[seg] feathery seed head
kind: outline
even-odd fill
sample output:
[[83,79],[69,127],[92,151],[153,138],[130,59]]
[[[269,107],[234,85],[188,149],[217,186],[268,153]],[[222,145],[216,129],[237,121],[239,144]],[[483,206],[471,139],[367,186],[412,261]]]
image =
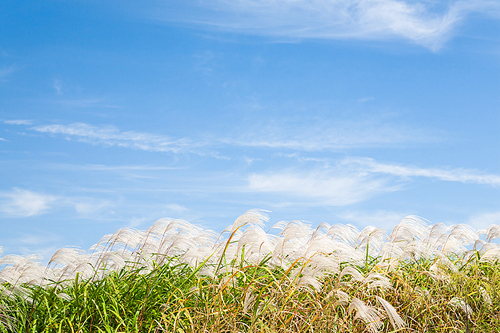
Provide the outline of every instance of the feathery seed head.
[[348,309],[349,313],[356,311],[355,319],[359,319],[363,321],[367,326],[367,330],[374,333],[379,331],[379,330],[383,324],[381,320],[381,315],[379,311],[375,308],[367,305],[361,300],[357,298],[353,298]]
[[384,299],[378,296],[376,296],[377,301],[382,305],[392,325],[395,330],[399,330],[405,327],[405,325],[406,325],[404,321],[399,315],[394,307],[388,302]]
[[359,234],[359,230],[352,225],[348,224],[344,225],[340,224],[336,224],[331,226],[327,233],[328,236],[332,236],[332,239],[336,240],[335,239],[347,244],[351,244],[355,243],[358,238]]
[[461,298],[457,297],[453,297],[449,302],[449,304],[453,307],[459,308],[460,309],[468,315],[472,315],[473,313],[472,308]]

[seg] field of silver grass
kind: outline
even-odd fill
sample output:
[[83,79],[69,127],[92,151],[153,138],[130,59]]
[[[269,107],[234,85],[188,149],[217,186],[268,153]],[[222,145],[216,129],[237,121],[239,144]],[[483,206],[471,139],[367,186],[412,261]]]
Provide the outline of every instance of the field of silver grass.
[[476,231],[467,225],[446,226],[442,224],[434,224],[415,216],[407,216],[389,233],[376,227],[367,227],[360,231],[351,225],[321,223],[316,229],[301,221],[281,222],[265,230],[268,218],[264,212],[252,209],[238,218],[220,234],[202,229],[185,221],[172,219],[160,219],[146,230],[121,229],[104,237],[88,251],[70,248],[59,249],[52,257],[47,266],[41,265],[36,257],[6,255],[0,261],[0,332],[255,332],[411,332],[496,332],[500,324],[500,305],[497,297],[500,286],[500,247],[495,241],[500,235],[500,226],[493,225],[486,229]]

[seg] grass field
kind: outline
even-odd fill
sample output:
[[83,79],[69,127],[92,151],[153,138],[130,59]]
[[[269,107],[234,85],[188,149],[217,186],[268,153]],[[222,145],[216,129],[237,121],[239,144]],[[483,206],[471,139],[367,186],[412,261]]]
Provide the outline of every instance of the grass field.
[[105,237],[88,251],[61,249],[55,253],[47,266],[40,265],[33,257],[5,256],[1,260],[0,332],[496,332],[500,331],[500,248],[494,240],[500,236],[500,227],[495,225],[477,232],[467,225],[450,226],[433,225],[415,216],[406,217],[390,234],[373,226],[359,231],[351,225],[321,225],[315,229],[302,222],[279,223],[268,231],[262,228],[267,218],[262,212],[253,210],[240,217],[220,235],[179,220],[159,220],[146,231],[123,229]]

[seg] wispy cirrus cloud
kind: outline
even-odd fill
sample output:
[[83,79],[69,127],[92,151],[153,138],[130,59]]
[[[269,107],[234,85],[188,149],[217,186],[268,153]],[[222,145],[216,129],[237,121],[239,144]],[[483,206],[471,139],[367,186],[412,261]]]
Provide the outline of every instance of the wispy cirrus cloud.
[[121,108],[121,106],[117,105],[111,104],[107,101],[105,99],[99,98],[86,98],[84,99],[61,100],[57,101],[57,103],[58,103],[68,107],[81,108],[103,107],[104,108]]
[[322,121],[311,123],[302,123],[298,124],[282,121],[278,124],[270,124],[257,126],[237,136],[221,139],[222,142],[230,145],[263,148],[283,149],[301,151],[318,151],[339,150],[359,148],[393,147],[424,143],[435,142],[443,140],[437,132],[425,129],[414,128],[401,124],[375,119],[366,119],[364,120],[354,120]]
[[276,173],[267,173],[253,174],[248,177],[248,190],[256,192],[260,192],[275,193],[294,198],[300,202],[306,202],[313,205],[320,205],[343,206],[352,204],[364,201],[378,194],[396,190],[398,187],[390,185],[384,178],[374,178],[367,175],[356,173],[341,173],[333,171],[323,171],[302,172],[294,171],[287,171]]
[[[478,170],[425,168],[384,163],[380,163],[370,158],[347,158],[334,162],[328,163],[324,166],[307,170],[284,170],[251,174],[247,179],[247,189],[252,192],[273,193],[280,194],[280,196],[293,199],[292,201],[312,205],[345,206],[364,201],[381,194],[396,191],[401,191],[408,188],[409,180],[418,177],[433,178],[442,181],[489,185],[496,187],[500,185],[500,176],[492,174],[481,174]],[[402,215],[386,214],[373,215],[366,217],[351,213],[342,217],[359,223],[361,219],[368,218],[381,224],[384,220],[402,218]]]
[[497,212],[488,212],[480,214],[475,215],[470,218],[467,223],[472,226],[476,228],[485,228],[491,225],[498,224],[500,224],[500,211],[495,211]]
[[168,204],[166,207],[168,210],[177,213],[182,213],[187,211],[189,210],[185,207],[181,205],[177,204],[173,203],[175,204]]
[[39,259],[44,259],[48,260],[51,256],[58,248],[55,244],[60,243],[63,239],[62,235],[52,232],[44,230],[31,230],[31,233],[21,232],[18,237],[6,240],[6,247],[16,247],[18,250],[20,255],[29,255],[37,257]]
[[0,193],[0,213],[5,216],[10,217],[29,217],[39,215],[47,212],[51,207],[51,205],[57,198],[53,196],[34,192],[27,190],[15,188],[12,191]]
[[[313,151],[343,150],[357,148],[395,147],[442,141],[441,134],[436,131],[410,127],[403,124],[371,118],[362,120],[317,121],[306,123],[296,123],[283,120],[278,123],[272,119],[266,123],[257,123],[240,131],[236,131],[232,134],[201,140],[186,138],[171,138],[167,136],[144,132],[130,131],[123,131],[114,126],[98,125],[83,123],[38,125],[28,128],[36,132],[57,135],[64,135],[65,138],[97,145],[122,147],[157,152],[194,152],[201,155],[211,156],[217,158],[226,158],[215,151],[196,149],[200,147],[228,147],[232,146],[241,147],[269,148],[278,150]],[[3,120],[4,124],[17,125],[31,125],[34,121],[28,120]]]
[[109,200],[87,199],[72,199],[67,202],[70,204],[74,204],[75,211],[81,216],[87,216],[103,211],[101,210],[112,208],[113,204]]
[[250,34],[296,38],[333,39],[368,39],[381,40],[393,38],[402,38],[435,50],[441,46],[470,13],[482,13],[496,16],[500,11],[500,5],[497,1],[487,0],[454,0],[443,2],[423,0],[305,0],[209,0],[207,1],[185,1],[182,5],[173,6],[169,2],[159,1],[149,15],[158,20],[186,23],[220,30]]
[[10,125],[32,125],[33,123],[33,121],[28,119],[15,119],[11,120],[2,120],[3,123]]
[[177,167],[155,166],[147,165],[119,165],[111,166],[105,165],[89,164],[87,165],[67,165],[67,167],[77,168],[82,170],[99,171],[154,171],[173,170],[180,169]]
[[456,169],[434,168],[421,168],[414,166],[409,166],[394,164],[380,163],[370,158],[349,158],[342,161],[343,164],[357,166],[370,173],[376,173],[396,176],[405,178],[418,177],[434,178],[439,180],[446,181],[466,183],[482,184],[496,186],[500,186],[500,175],[480,173],[481,171],[464,169],[460,168]]
[[95,126],[84,123],[75,123],[67,125],[57,124],[36,126],[31,129],[41,133],[47,133],[57,135],[65,135],[67,138],[96,145],[113,146],[136,149],[140,150],[158,152],[171,152],[175,153],[188,148],[193,147],[193,143],[186,139],[172,139],[166,136],[147,133],[143,132],[127,131],[121,131],[117,128],[113,126]]

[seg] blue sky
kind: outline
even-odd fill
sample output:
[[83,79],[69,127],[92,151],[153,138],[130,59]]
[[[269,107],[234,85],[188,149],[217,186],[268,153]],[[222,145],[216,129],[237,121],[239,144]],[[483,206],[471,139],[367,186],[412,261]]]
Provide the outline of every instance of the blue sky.
[[483,0],[443,1],[423,0],[327,0],[83,1],[4,1],[0,7],[0,213],[2,253],[51,255],[56,249],[70,244],[87,249],[104,235],[124,226],[144,229],[161,217],[181,218],[219,232],[250,208],[270,210],[270,222],[304,220],[317,223],[351,223],[361,228],[370,224],[389,229],[407,215],[416,214],[436,223],[467,223],[478,229],[500,221],[500,2]]

